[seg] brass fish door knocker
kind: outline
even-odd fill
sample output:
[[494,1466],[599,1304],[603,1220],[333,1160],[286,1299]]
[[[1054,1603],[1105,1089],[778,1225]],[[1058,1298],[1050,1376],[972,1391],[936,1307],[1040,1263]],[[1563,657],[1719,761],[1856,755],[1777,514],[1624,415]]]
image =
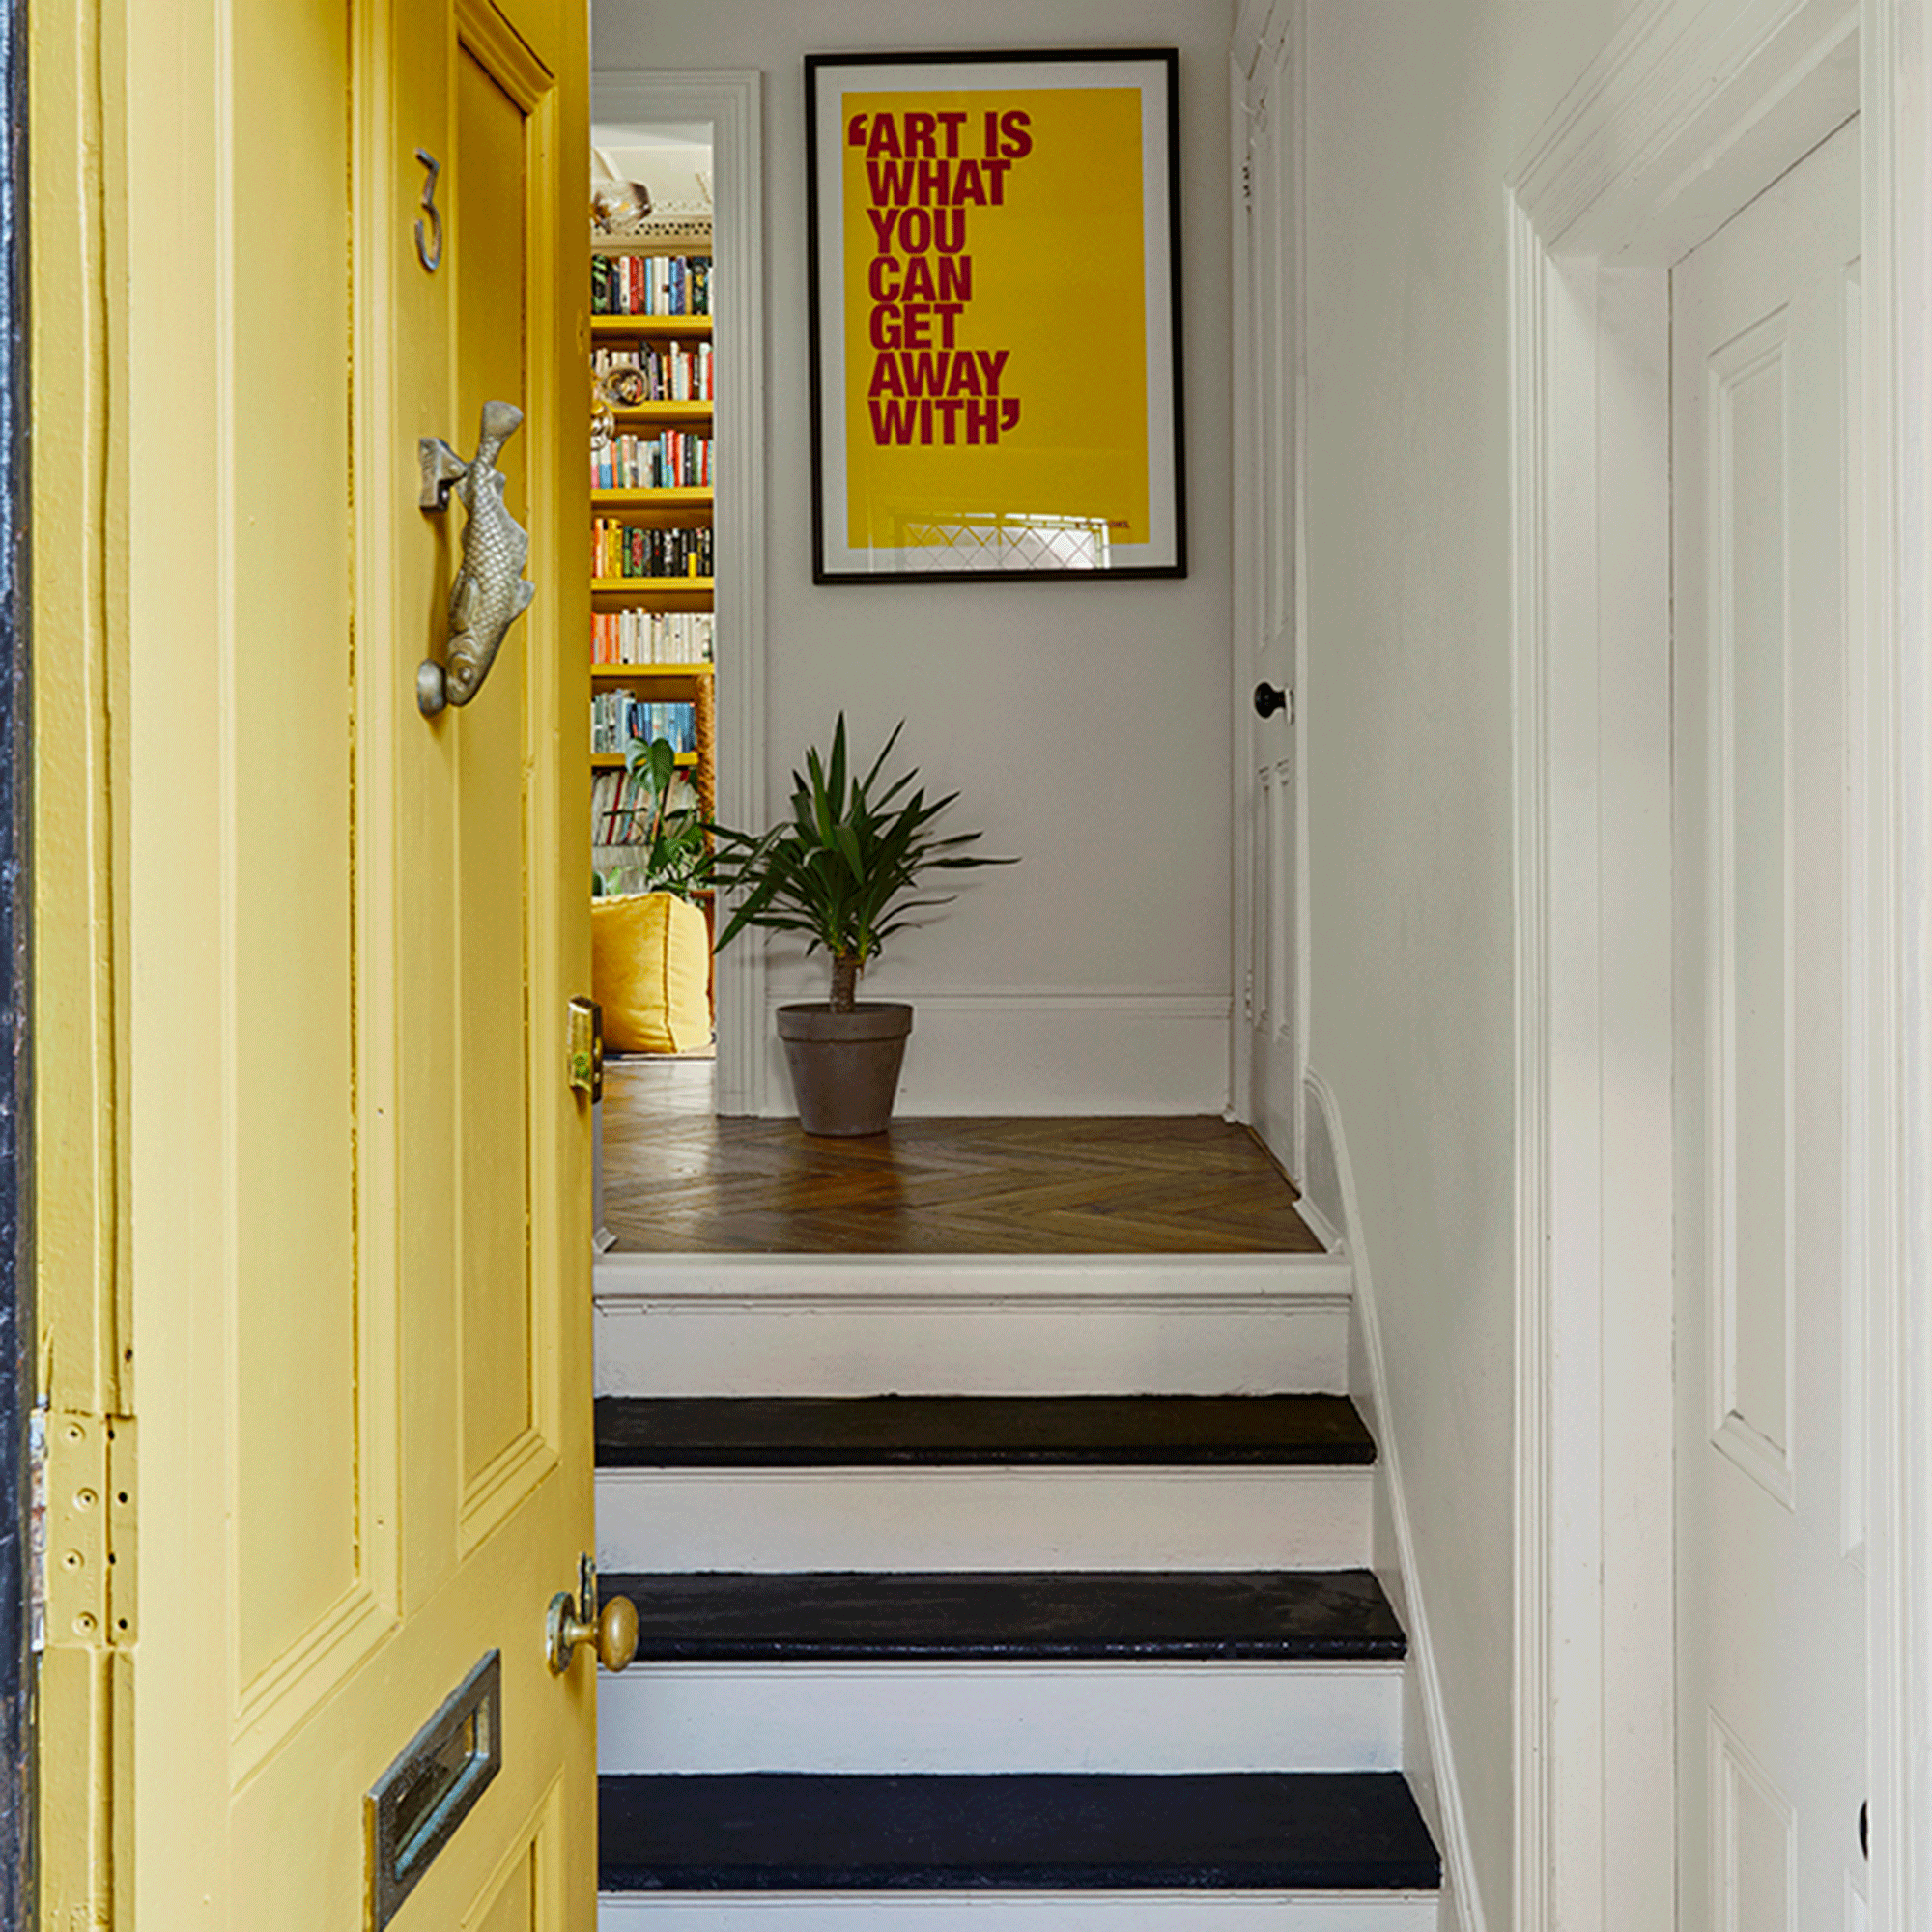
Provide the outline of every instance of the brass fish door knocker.
[[523,422],[523,412],[510,403],[490,400],[483,405],[476,455],[467,463],[440,438],[421,438],[418,446],[421,473],[420,509],[444,510],[452,491],[469,513],[463,536],[463,558],[450,586],[444,663],[426,657],[417,671],[416,694],[420,712],[433,718],[447,705],[466,705],[482,687],[510,625],[528,608],[536,587],[522,577],[529,549],[529,534],[510,516],[504,501],[505,480],[495,458]]

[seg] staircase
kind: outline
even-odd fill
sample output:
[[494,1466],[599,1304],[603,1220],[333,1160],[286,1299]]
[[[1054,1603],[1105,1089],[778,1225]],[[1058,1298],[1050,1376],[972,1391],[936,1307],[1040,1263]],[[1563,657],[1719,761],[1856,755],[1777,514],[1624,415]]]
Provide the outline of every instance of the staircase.
[[[948,1264],[679,1261],[629,1255],[599,1263],[598,1554],[607,1588],[632,1596],[641,1618],[638,1662],[601,1685],[601,1932],[804,1932],[992,1921],[1002,1928],[1275,1928],[1277,1932],[1435,1932],[1441,1862],[1402,1774],[1406,1636],[1369,1563],[1376,1447],[1347,1395],[1346,1264],[1325,1257],[1270,1258],[1232,1291],[1225,1261]],[[1162,1394],[1117,1395],[1071,1387],[1082,1345],[1118,1386],[1120,1335],[1171,1384]]]

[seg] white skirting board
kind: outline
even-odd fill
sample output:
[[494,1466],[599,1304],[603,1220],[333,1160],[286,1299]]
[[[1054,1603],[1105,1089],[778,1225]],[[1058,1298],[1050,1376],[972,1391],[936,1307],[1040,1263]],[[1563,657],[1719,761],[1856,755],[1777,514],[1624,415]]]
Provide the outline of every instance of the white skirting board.
[[1297,1212],[1332,1251],[1341,1244],[1347,1217],[1336,1140],[1339,1124],[1331,1121],[1324,1106],[1316,1102],[1316,1093],[1328,1091],[1316,1074],[1304,1078],[1305,1173],[1301,1179],[1302,1197],[1297,1203]]
[[[1346,1256],[1347,1245],[1340,1222],[1333,1219],[1305,1193],[1295,1204],[1297,1214],[1331,1256]],[[1314,1134],[1311,1126],[1309,1137],[1313,1141]]]
[[[895,1108],[906,1116],[1222,1115],[1228,1104],[1228,997],[1138,993],[914,993],[867,983],[862,996],[881,1000],[904,999],[916,1009]],[[775,1021],[767,1024],[766,1114],[783,1118],[795,1111]],[[769,1009],[795,999],[823,999],[822,991],[767,993]]]
[[797,1396],[924,1394],[1342,1393],[1348,1388],[1350,1273],[1348,1262],[1329,1256],[1063,1257],[656,1256],[612,1253],[595,1261],[596,1387],[601,1394]]
[[1438,1932],[1438,1896],[1433,1892],[1308,1893],[1152,1889],[1106,1892],[1025,1891],[743,1893],[603,1894],[598,1901],[598,1932],[847,1932],[862,1924],[871,1932],[968,1932],[986,1925],[1004,1932],[1192,1932],[1208,1925],[1220,1932]]
[[796,1772],[867,1774],[1336,1772],[1400,1770],[1403,1675],[1401,1662],[1252,1661],[1230,1662],[1143,1658],[1114,1662],[1033,1661],[640,1663],[599,1679],[599,1770],[609,1774]]
[[598,1564],[604,1571],[875,1571],[1258,1569],[1336,1569],[1369,1562],[1374,1472],[1371,1467],[923,1466],[902,1468],[601,1469],[596,1480]]
[[1342,1245],[1350,1261],[1355,1293],[1356,1365],[1350,1393],[1377,1441],[1376,1568],[1406,1630],[1409,1650],[1409,1699],[1417,1720],[1406,1723],[1406,1775],[1443,1858],[1443,1932],[1485,1932],[1486,1918],[1474,1880],[1474,1861],[1449,1734],[1422,1578],[1417,1572],[1413,1536],[1402,1480],[1400,1456],[1389,1413],[1386,1374],[1371,1268],[1367,1258],[1350,1159],[1337,1100],[1321,1076],[1311,1068],[1304,1078],[1310,1145],[1321,1140],[1332,1152],[1334,1182],[1343,1216]]

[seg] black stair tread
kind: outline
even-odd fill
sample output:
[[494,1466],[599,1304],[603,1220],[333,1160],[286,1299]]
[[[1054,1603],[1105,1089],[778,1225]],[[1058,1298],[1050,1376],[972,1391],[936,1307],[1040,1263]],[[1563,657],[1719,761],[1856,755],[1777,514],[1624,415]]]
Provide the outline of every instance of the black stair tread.
[[606,1575],[603,1589],[631,1598],[639,1612],[639,1661],[1197,1658],[1202,1659],[1402,1659],[1406,1636],[1375,1576],[1364,1569],[1321,1572],[820,1573]]
[[1367,1464],[1375,1461],[1375,1445],[1350,1399],[1335,1395],[1279,1394],[1253,1396],[1086,1396],[1053,1397],[916,1396],[805,1398],[669,1398],[604,1396],[596,1404],[597,1460],[602,1466],[841,1466],[894,1464]]
[[600,1888],[607,1892],[651,1891],[1015,1889],[1430,1889],[1440,1884],[1440,1860],[1403,1776],[1395,1773],[1322,1774],[872,1776],[780,1774],[606,1776],[600,1779]]

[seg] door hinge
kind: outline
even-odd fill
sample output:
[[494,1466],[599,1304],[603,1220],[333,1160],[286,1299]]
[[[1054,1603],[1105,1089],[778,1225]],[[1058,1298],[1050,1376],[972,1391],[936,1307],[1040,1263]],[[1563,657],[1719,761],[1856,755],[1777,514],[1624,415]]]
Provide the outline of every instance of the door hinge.
[[34,1652],[54,1648],[99,1649],[132,1644],[136,1634],[136,1425],[132,1419],[39,1408],[30,1420],[31,1538],[30,1629]]

